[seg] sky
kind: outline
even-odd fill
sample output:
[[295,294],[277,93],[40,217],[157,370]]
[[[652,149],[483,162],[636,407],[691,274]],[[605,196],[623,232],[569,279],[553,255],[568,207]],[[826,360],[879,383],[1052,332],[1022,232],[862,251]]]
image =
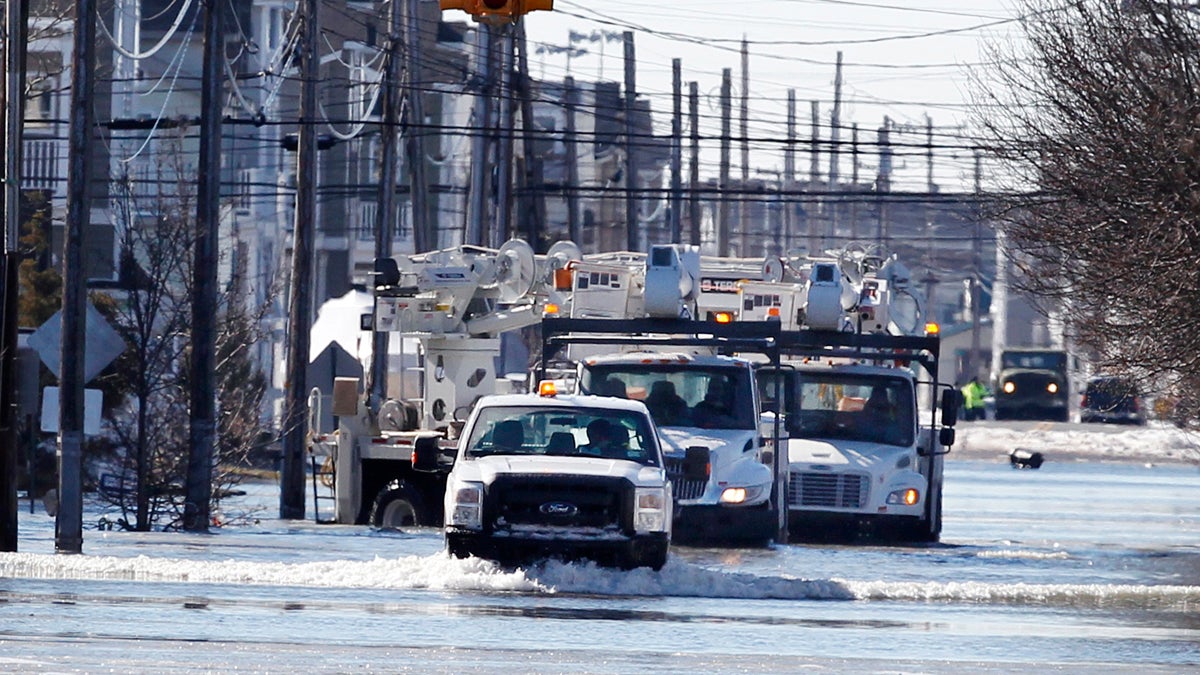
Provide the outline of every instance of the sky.
[[[970,145],[966,104],[969,99],[968,69],[981,63],[986,42],[1011,40],[1018,30],[1014,0],[862,0],[765,0],[661,2],[555,0],[555,10],[527,14],[524,27],[531,44],[531,74],[552,81],[568,73],[568,56],[560,50],[572,46],[589,52],[570,58],[569,69],[576,79],[623,79],[621,32],[632,30],[635,36],[638,93],[651,99],[659,134],[670,130],[672,58],[681,58],[685,93],[689,81],[698,81],[703,133],[719,133],[721,69],[730,68],[734,79],[733,135],[740,135],[741,39],[749,40],[749,138],[762,140],[753,144],[751,168],[778,172],[783,166],[783,149],[777,139],[786,137],[787,91],[794,88],[797,101],[797,136],[811,137],[811,101],[818,101],[822,139],[829,139],[838,53],[842,53],[841,137],[848,142],[851,124],[858,124],[860,142],[873,142],[885,115],[903,131],[893,136],[893,143],[926,143],[926,115],[933,122],[935,146]],[[974,181],[974,159],[971,150],[936,150],[933,181],[943,191],[970,189]],[[923,148],[914,148],[908,157],[897,151],[896,189],[925,190],[928,165]],[[867,154],[860,159],[860,177],[874,177],[878,159]],[[610,34],[614,41],[571,41],[571,31],[585,36]],[[810,155],[797,154],[797,171],[806,176],[810,168]],[[845,152],[838,172],[846,179],[853,172]],[[734,146],[734,175],[740,175],[740,149]],[[820,158],[822,175],[828,174],[828,157]]]

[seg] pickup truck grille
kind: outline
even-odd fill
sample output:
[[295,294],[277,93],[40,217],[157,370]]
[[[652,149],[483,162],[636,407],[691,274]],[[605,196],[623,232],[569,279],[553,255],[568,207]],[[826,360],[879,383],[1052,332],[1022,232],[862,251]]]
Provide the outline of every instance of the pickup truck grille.
[[502,528],[509,525],[525,525],[563,527],[632,529],[633,485],[624,478],[544,475],[540,474],[524,475],[499,476],[488,489],[485,499],[485,519],[494,528]]
[[684,478],[684,459],[667,457],[665,461],[665,467],[668,477],[672,484],[674,498],[678,500],[696,499],[703,495],[707,486],[707,480],[688,480]]
[[788,506],[796,507],[861,508],[868,501],[869,481],[867,475],[859,474],[804,472],[791,472],[788,493]]

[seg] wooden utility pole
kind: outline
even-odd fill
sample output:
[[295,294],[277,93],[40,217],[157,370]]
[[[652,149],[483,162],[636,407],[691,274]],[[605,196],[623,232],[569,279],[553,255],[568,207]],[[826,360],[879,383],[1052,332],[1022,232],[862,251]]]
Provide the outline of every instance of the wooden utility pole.
[[299,113],[295,221],[294,226],[288,330],[287,378],[280,495],[280,519],[303,519],[305,515],[305,456],[307,433],[307,393],[306,371],[309,361],[312,322],[311,294],[317,182],[317,132],[318,114],[317,87],[319,68],[317,42],[319,35],[319,7],[321,0],[303,0],[303,35],[301,43],[301,95]]
[[828,232],[830,242],[836,241],[838,231],[841,202],[837,195],[840,191],[840,142],[842,79],[842,52],[838,51],[837,56],[835,79],[834,100],[831,115],[829,176],[828,189],[830,193],[829,225]]
[[4,104],[3,146],[5,150],[3,204],[2,209],[4,221],[0,266],[0,552],[16,552],[18,548],[17,456],[18,452],[17,413],[18,386],[16,377],[18,337],[19,254],[22,140],[26,29],[28,13],[28,0],[7,0],[5,7],[4,21],[6,38],[4,48],[4,87],[0,91]]
[[582,246],[583,242],[578,210],[578,170],[576,116],[577,91],[573,77],[567,76],[565,80],[564,103],[566,111],[565,147],[566,153],[566,183],[565,197],[567,212],[567,225],[570,240]]
[[[223,23],[225,0],[204,0],[204,31],[196,227],[193,266],[190,447],[188,456],[186,485],[187,499],[184,510],[183,526],[186,531],[203,532],[208,530],[212,489],[212,468],[217,432],[216,407],[216,359],[217,274],[219,251],[222,108],[222,60],[224,56]],[[137,519],[139,525],[150,526],[148,504],[139,499]],[[147,484],[148,475],[139,475],[139,488]],[[139,472],[145,471],[140,463]]]
[[[397,160],[397,133],[399,126],[401,102],[400,72],[401,68],[401,37],[403,30],[403,17],[398,1],[394,0],[389,4],[388,17],[387,54],[382,75],[383,98],[382,121],[380,128],[379,182],[374,230],[374,254],[376,259],[393,258],[396,216]],[[388,381],[390,332],[375,330],[372,334],[371,366],[368,372],[367,389],[368,410],[377,412],[388,397],[387,385]],[[414,248],[417,237],[417,215],[414,208]]]
[[544,190],[543,160],[537,150],[537,132],[534,121],[532,81],[530,77],[527,51],[528,47],[523,20],[516,24],[518,52],[517,65],[523,134],[523,152],[525,169],[522,173],[524,189],[524,206],[521,210],[524,221],[524,236],[536,252],[544,253],[543,242],[546,232]]
[[739,188],[737,229],[739,233],[739,242],[738,255],[747,256],[749,241],[749,225],[747,217],[747,192],[749,188],[749,129],[748,125],[749,105],[749,61],[748,40],[744,37],[742,42],[741,51],[740,131],[741,165],[741,179]]
[[513,236],[512,216],[513,136],[513,98],[512,75],[513,50],[514,44],[511,24],[501,26],[499,65],[499,80],[500,94],[497,98],[499,107],[498,123],[492,131],[495,139],[497,160],[496,211],[497,226],[491,233],[491,247],[498,248],[509,238]]
[[699,193],[700,181],[699,174],[700,152],[699,111],[699,97],[698,82],[690,81],[689,86],[690,153],[689,172],[689,219],[690,241],[691,245],[699,247],[701,243],[701,229],[702,211]]
[[825,230],[822,221],[827,198],[820,189],[820,161],[819,144],[820,140],[819,125],[820,118],[819,109],[819,102],[814,100],[811,104],[811,128],[810,191],[818,193],[809,210],[810,215],[808,219],[809,250],[814,253],[818,253],[824,249],[824,242],[820,233]]
[[[858,124],[854,123],[851,129],[852,133],[851,148],[852,167],[851,184],[856,192],[858,191],[859,177],[859,133]],[[857,197],[852,200],[851,205],[850,223],[851,227],[851,239],[857,241],[861,235],[859,220],[859,204],[860,200]]]
[[644,248],[641,244],[641,229],[639,221],[637,170],[637,145],[635,121],[636,91],[636,65],[633,33],[628,31],[623,33],[624,47],[624,83],[625,87],[624,108],[625,147],[625,194],[626,246],[628,251],[640,251]]
[[488,154],[492,104],[492,79],[491,66],[492,58],[493,28],[489,25],[481,24],[476,27],[476,68],[479,74],[479,89],[475,98],[473,111],[474,123],[471,152],[471,171],[466,214],[467,222],[464,243],[483,247],[489,244],[484,226],[487,220],[488,188],[491,170]]
[[789,89],[787,95],[786,143],[784,157],[784,174],[782,178],[782,184],[787,195],[784,202],[784,230],[782,242],[782,249],[785,254],[791,249],[791,243],[794,236],[795,195],[796,173],[796,164],[795,160],[797,136],[796,121],[796,89]]
[[878,200],[878,217],[876,235],[876,243],[881,246],[886,246],[890,238],[889,210],[887,201],[890,190],[890,185],[892,165],[892,156],[890,146],[890,120],[886,115],[877,135],[879,150],[879,169],[876,182],[876,193]]
[[81,471],[84,412],[84,369],[86,298],[86,274],[83,257],[85,232],[90,221],[91,152],[94,121],[94,81],[96,22],[97,9],[94,0],[78,0],[76,4],[72,61],[71,108],[69,116],[69,158],[67,198],[68,208],[64,240],[62,330],[59,393],[60,416],[58,442],[59,476],[58,489],[59,505],[56,517],[55,548],[58,553],[82,553],[82,476]]
[[729,257],[730,223],[730,208],[729,201],[732,197],[730,187],[731,137],[731,113],[732,103],[731,84],[732,80],[731,69],[725,68],[723,72],[720,102],[721,108],[720,163],[719,169],[720,183],[717,196],[719,217],[717,227],[717,255],[723,257]]
[[671,176],[670,191],[670,242],[676,244],[682,243],[681,225],[682,213],[682,96],[681,59],[675,57],[672,61],[672,136],[670,167]]
[[[405,129],[406,139],[405,146],[409,172],[409,194],[413,239],[415,252],[424,252],[437,248],[437,236],[428,205],[428,184],[424,144],[424,113],[422,65],[425,61],[420,49],[420,33],[419,0],[406,0],[407,20],[404,25],[407,55],[408,101]],[[402,30],[397,26],[396,35],[398,40]],[[397,4],[401,0],[392,0],[392,5]]]
[[972,311],[971,322],[971,340],[966,377],[975,377],[979,375],[981,360],[981,345],[982,295],[981,291],[982,275],[982,216],[980,206],[982,198],[982,155],[977,149],[974,153],[974,191],[976,196],[974,214],[974,228],[972,246],[972,271],[970,293]]
[[811,101],[810,114],[811,118],[810,169],[809,174],[810,189],[816,190],[820,179],[820,161],[819,144],[820,140],[819,127],[819,101]]

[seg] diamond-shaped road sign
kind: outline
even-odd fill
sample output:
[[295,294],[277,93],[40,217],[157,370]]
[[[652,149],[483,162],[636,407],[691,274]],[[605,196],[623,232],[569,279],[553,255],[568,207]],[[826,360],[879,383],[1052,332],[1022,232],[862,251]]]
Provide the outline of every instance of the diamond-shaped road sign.
[[[85,385],[124,351],[126,344],[117,332],[91,304],[87,302],[85,318],[84,371],[83,375]],[[62,314],[61,309],[28,337],[27,344],[36,351],[46,365],[56,377],[60,377],[61,359]]]

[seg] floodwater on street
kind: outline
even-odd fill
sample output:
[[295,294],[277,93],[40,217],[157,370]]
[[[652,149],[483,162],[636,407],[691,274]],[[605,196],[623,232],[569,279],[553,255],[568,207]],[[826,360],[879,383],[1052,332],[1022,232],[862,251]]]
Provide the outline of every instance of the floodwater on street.
[[350,672],[790,672],[1010,672],[1036,670],[1173,673],[1200,668],[1200,468],[1184,464],[1155,466],[1130,463],[1048,462],[1039,470],[1016,470],[996,461],[958,460],[947,462],[943,543],[929,546],[789,544],[760,550],[676,548],[663,571],[622,571],[553,562],[508,571],[485,561],[450,559],[437,530],[381,531],[370,528],[273,520],[278,493],[272,485],[248,485],[243,509],[257,503],[265,509],[258,524],[222,528],[209,535],[84,530],[84,556],[53,554],[54,520],[21,507],[20,553],[0,554],[0,672]]

